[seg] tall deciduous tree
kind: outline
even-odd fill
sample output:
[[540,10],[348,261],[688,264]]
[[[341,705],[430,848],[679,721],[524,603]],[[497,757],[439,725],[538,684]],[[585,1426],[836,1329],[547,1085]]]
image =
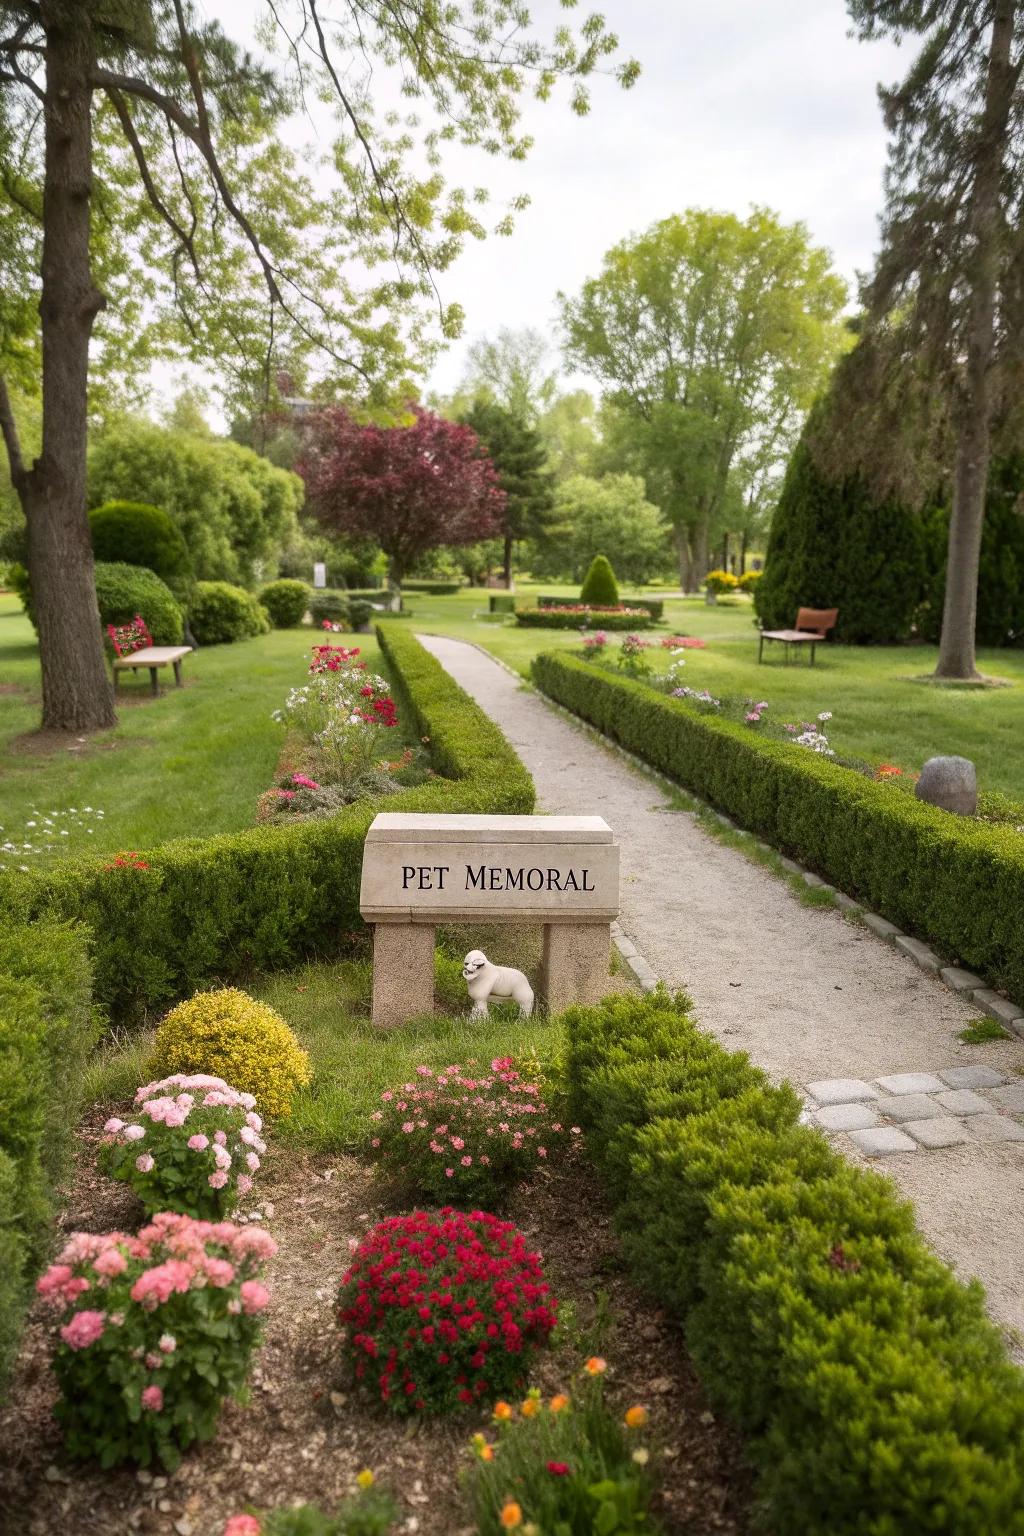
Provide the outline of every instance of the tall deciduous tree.
[[587,281],[577,298],[562,298],[567,363],[600,379],[611,411],[605,428],[617,421],[631,449],[624,466],[643,473],[649,498],[659,504],[674,526],[681,584],[691,591],[707,569],[710,541],[731,501],[771,466],[783,463],[842,343],[839,315],[847,296],[844,282],[831,271],[829,252],[813,246],[803,224],[784,225],[769,211],[757,208],[747,220],[697,209],[659,222],[643,234],[624,241],[607,253],[600,275]]
[[463,419],[481,440],[496,471],[505,496],[500,535],[503,542],[503,574],[506,587],[512,589],[512,560],[514,545],[522,539],[542,537],[553,508],[552,477],[548,470],[545,445],[538,431],[516,412],[483,398],[475,402]]
[[537,329],[528,327],[517,329],[502,327],[495,338],[481,337],[469,347],[465,374],[456,399],[471,402],[482,397],[489,399],[533,426],[557,396],[558,378],[549,339]]
[[928,375],[930,387],[949,400],[956,441],[943,620],[936,677],[967,680],[976,677],[975,637],[979,562],[993,424],[1021,393],[1023,307],[1021,277],[1022,193],[1020,162],[1024,146],[1024,8],[1014,0],[847,0],[849,12],[864,38],[918,34],[923,42],[903,82],[880,93],[891,138],[882,250],[866,295],[869,325],[884,332],[898,322],[905,343],[904,367]]
[[472,428],[411,405],[412,423],[406,426],[361,425],[342,407],[326,409],[311,420],[307,451],[299,466],[312,505],[324,528],[335,534],[373,537],[389,558],[391,580],[397,588],[413,563],[438,546],[467,544],[493,536],[501,526],[505,497],[494,469]]
[[[4,270],[40,271],[42,448],[31,465],[22,450],[7,383],[12,359],[20,370],[26,305],[0,300],[0,425],[14,485],[24,509],[42,662],[44,724],[80,730],[110,725],[115,715],[101,644],[86,513],[86,451],[90,337],[107,301],[138,307],[147,283],[177,318],[177,338],[188,354],[236,357],[237,396],[248,400],[274,373],[278,349],[314,348],[330,359],[340,390],[386,393],[407,371],[403,336],[422,342],[426,301],[436,301],[435,275],[451,264],[467,236],[486,233],[475,206],[484,198],[446,186],[439,170],[442,146],[451,140],[522,158],[530,143],[518,131],[519,104],[530,86],[543,99],[561,74],[574,78],[573,110],[587,111],[585,80],[618,46],[599,17],[588,18],[577,33],[559,26],[549,47],[536,37],[515,0],[481,0],[441,7],[431,0],[368,6],[361,0],[274,0],[263,39],[281,53],[267,65],[230,40],[194,0],[3,0],[0,12],[0,200]],[[279,130],[294,104],[315,99],[335,103],[337,136],[315,168],[333,173],[329,191],[307,173]],[[421,115],[403,122],[375,119],[370,89],[375,70],[396,74]],[[462,315],[438,302],[440,333],[457,334]],[[103,234],[117,259],[103,266],[96,244]],[[632,84],[637,67],[626,62],[615,70],[622,85]],[[110,331],[122,348],[131,336]]]

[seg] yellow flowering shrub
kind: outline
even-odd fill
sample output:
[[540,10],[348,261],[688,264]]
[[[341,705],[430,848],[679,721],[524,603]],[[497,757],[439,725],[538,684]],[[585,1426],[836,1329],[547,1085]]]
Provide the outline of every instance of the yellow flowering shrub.
[[237,1090],[255,1095],[260,1111],[272,1117],[289,1115],[294,1091],[311,1080],[308,1056],[285,1020],[274,1009],[236,988],[197,993],[171,1010],[157,1028],[153,1069],[159,1076],[174,1073],[205,1073],[222,1078]]

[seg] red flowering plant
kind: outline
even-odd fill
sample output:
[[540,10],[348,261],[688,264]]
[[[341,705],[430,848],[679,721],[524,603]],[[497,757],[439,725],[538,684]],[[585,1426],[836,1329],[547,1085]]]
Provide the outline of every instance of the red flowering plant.
[[273,1239],[259,1227],[196,1221],[185,1215],[163,1212],[136,1235],[74,1233],[56,1261],[37,1282],[37,1292],[57,1315],[59,1340],[52,1364],[62,1393],[55,1412],[64,1429],[65,1449],[75,1459],[97,1457],[104,1468],[129,1460],[147,1466],[155,1461],[172,1470],[189,1444],[213,1437],[222,1400],[242,1395],[269,1294],[260,1277],[264,1261],[277,1251]]
[[142,616],[137,614],[131,623],[118,626],[107,625],[107,633],[114,651],[120,659],[153,645],[152,637]]
[[476,1074],[455,1063],[438,1071],[423,1065],[415,1068],[415,1079],[381,1093],[381,1107],[371,1114],[370,1154],[381,1170],[426,1199],[457,1199],[463,1204],[494,1203],[509,1186],[554,1160],[581,1128],[567,1127],[542,1097],[538,1083],[524,1080],[509,1057],[493,1059],[489,1070]]
[[141,1087],[135,1095],[133,1118],[127,1122],[115,1116],[106,1122],[99,1154],[99,1165],[113,1177],[130,1184],[149,1212],[176,1211],[198,1218],[222,1218],[241,1196],[249,1195],[265,1144],[261,1138],[262,1123],[252,1094],[238,1092],[217,1076],[177,1074]]
[[469,1501],[479,1536],[498,1536],[502,1530],[517,1528],[575,1536],[591,1536],[595,1532],[624,1536],[652,1530],[649,1508],[653,1492],[652,1453],[644,1441],[647,1412],[640,1404],[616,1412],[606,1403],[604,1389],[606,1361],[594,1356],[583,1367],[579,1384],[571,1393],[559,1393],[546,1400],[533,1388],[519,1404],[500,1401],[494,1407],[494,1435],[476,1434],[471,1441],[472,1467],[467,1480]]
[[680,635],[664,636],[660,643],[663,648],[672,651],[684,649],[691,649],[706,648],[707,642],[703,639],[694,636]]
[[150,866],[148,862],[142,859],[140,853],[134,850],[120,851],[112,861],[104,865],[104,871],[111,871],[118,869],[147,870]]
[[466,1215],[446,1206],[437,1214],[422,1212],[384,1219],[353,1247],[352,1260],[340,1284],[338,1318],[344,1330],[344,1348],[357,1380],[366,1383],[395,1414],[450,1411],[514,1391],[527,1379],[532,1353],[547,1343],[556,1322],[556,1303],[543,1276],[540,1255],[529,1250],[525,1237],[510,1223],[477,1209]]
[[326,786],[350,785],[374,769],[389,753],[388,734],[399,725],[397,708],[386,679],[369,671],[360,657],[359,648],[321,645],[313,647],[308,683],[291,689],[282,709],[274,712],[274,718],[284,724],[304,760],[302,773],[291,772],[283,794],[292,798],[295,785],[314,791]]

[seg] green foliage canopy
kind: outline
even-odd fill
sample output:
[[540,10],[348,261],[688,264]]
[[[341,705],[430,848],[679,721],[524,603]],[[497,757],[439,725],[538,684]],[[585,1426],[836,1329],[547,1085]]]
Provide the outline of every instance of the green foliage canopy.
[[552,522],[532,556],[532,570],[537,577],[562,577],[579,582],[596,554],[605,553],[620,578],[631,584],[644,583],[661,574],[671,563],[669,526],[658,507],[646,500],[643,480],[638,476],[618,473],[597,479],[584,475],[573,475],[556,486]]

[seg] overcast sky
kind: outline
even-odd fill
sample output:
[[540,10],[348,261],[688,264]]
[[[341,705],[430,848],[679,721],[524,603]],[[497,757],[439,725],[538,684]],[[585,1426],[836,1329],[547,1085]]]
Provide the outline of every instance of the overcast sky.
[[[483,181],[492,189],[492,209],[525,190],[533,200],[512,237],[473,243],[440,281],[444,298],[461,302],[466,312],[465,338],[440,358],[429,386],[447,393],[459,380],[468,343],[503,326],[535,326],[555,334],[556,292],[575,292],[612,244],[658,219],[697,205],[745,215],[753,203],[769,206],[788,221],[802,219],[853,288],[856,270],[869,267],[876,245],[886,143],[875,86],[900,74],[897,50],[887,43],[861,44],[849,35],[844,0],[594,0],[566,13],[555,0],[536,0],[530,10],[544,36],[558,20],[580,21],[592,9],[600,9],[620,38],[622,52],[640,59],[643,74],[629,93],[605,78],[593,81],[590,117],[578,119],[569,111],[564,90],[546,105],[529,102],[523,119],[536,144],[527,163],[516,165],[461,151],[451,162],[451,180],[465,184]],[[252,36],[253,0],[201,0],[237,40]]]

